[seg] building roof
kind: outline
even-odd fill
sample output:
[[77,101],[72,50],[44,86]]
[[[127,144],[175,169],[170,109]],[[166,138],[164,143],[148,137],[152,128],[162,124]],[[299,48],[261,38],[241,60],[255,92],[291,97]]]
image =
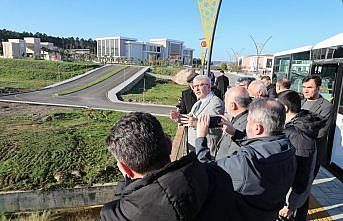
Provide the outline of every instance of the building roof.
[[[271,57],[274,55],[272,54],[259,54],[258,57]],[[257,57],[256,53],[255,55],[249,55],[241,56],[238,58],[251,57]]]
[[280,52],[274,54],[274,57],[288,55],[301,52],[310,51],[312,47],[313,46],[303,46],[305,47],[301,47],[297,48],[284,51]]
[[152,41],[167,41],[181,43],[185,43],[183,41],[170,39],[164,38],[160,38],[162,39],[152,39],[148,40],[151,42]]
[[137,39],[133,38],[126,37],[120,36],[113,36],[115,37],[110,37],[96,38],[96,40],[101,40],[116,39],[122,39],[132,41],[137,41]]
[[195,49],[189,48],[184,48],[184,50],[195,51]]
[[339,33],[341,34],[338,34],[325,40],[318,43],[314,45],[312,49],[316,49],[325,48],[336,46],[343,45],[343,33]]

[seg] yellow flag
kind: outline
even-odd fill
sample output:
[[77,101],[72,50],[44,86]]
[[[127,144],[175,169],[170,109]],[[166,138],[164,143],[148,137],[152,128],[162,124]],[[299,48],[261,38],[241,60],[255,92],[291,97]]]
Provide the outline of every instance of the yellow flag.
[[197,0],[200,12],[201,20],[205,35],[206,43],[207,43],[207,47],[210,47],[211,40],[214,27],[215,19],[217,12],[219,4],[219,0]]

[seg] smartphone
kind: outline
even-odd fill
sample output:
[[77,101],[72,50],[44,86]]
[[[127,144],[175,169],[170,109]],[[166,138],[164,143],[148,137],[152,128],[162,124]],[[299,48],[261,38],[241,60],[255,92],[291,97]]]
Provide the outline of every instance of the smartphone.
[[181,122],[181,118],[185,118],[189,115],[185,114],[180,114],[177,122],[182,126],[183,124]]
[[218,124],[220,123],[222,118],[220,117],[222,116],[211,116],[210,119],[209,128],[215,128],[220,127],[222,126]]

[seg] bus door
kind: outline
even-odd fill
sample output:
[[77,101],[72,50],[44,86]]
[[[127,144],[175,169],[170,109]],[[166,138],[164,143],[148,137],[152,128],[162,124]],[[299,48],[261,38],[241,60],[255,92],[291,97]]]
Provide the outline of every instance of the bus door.
[[321,96],[334,104],[334,110],[338,110],[334,114],[333,123],[329,131],[328,140],[328,159],[330,159],[330,163],[334,163],[335,164],[343,169],[343,111],[343,101],[342,94],[343,96],[342,78],[343,70],[342,72],[343,64],[339,62],[325,63],[318,63],[314,62],[312,66],[311,74],[319,75],[322,80]]
[[337,86],[335,89],[335,94],[336,99],[334,100],[335,108],[337,111],[336,115],[334,117],[335,124],[334,125],[333,141],[332,146],[331,159],[330,163],[331,163],[343,170],[343,138],[342,140],[343,134],[343,86],[342,82],[343,68],[343,63],[340,63],[337,74],[340,79],[339,79],[340,84],[337,84]]

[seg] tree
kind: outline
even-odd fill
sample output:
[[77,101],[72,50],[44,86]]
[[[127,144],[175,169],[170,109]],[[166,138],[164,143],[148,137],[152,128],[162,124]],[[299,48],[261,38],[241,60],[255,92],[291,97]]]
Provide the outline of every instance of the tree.
[[225,63],[221,63],[221,65],[220,66],[223,71],[227,71],[228,69],[227,64]]

